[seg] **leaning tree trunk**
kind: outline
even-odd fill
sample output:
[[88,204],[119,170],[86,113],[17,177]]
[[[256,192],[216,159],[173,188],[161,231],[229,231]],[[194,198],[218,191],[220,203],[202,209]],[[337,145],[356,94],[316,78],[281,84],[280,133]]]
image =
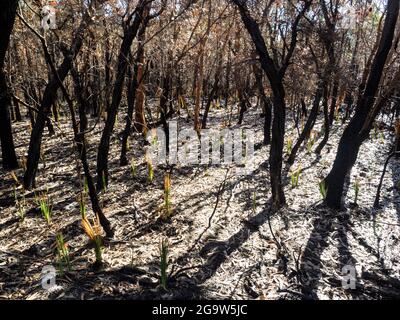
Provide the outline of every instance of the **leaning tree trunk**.
[[387,6],[387,14],[378,50],[375,55],[374,59],[364,92],[357,103],[356,112],[344,132],[339,144],[337,154],[332,168],[329,174],[325,179],[327,190],[327,196],[325,201],[328,206],[335,209],[342,207],[342,199],[345,181],[351,170],[357,158],[360,146],[369,135],[373,122],[380,111],[381,105],[374,106],[375,98],[386,62],[389,53],[391,49],[399,11],[399,0],[389,0]]
[[[55,100],[58,90],[67,76],[72,67],[72,64],[81,48],[83,44],[85,33],[88,27],[93,21],[92,17],[88,9],[83,16],[80,24],[74,36],[71,47],[69,50],[68,54],[64,55],[63,61],[57,70],[53,70],[53,74],[45,89],[35,124],[32,131],[30,139],[27,163],[27,168],[24,177],[24,188],[29,189],[34,186],[35,179],[39,161],[43,132],[47,120],[48,122],[48,115]],[[51,58],[46,53],[47,51],[46,44],[43,38],[40,38],[45,52],[45,56],[48,64],[52,64]],[[99,5],[102,1],[96,1],[94,5]]]
[[136,14],[130,16],[124,27],[124,37],[121,46],[118,58],[118,62],[117,73],[112,96],[112,102],[108,109],[107,120],[103,131],[98,149],[97,160],[97,190],[100,190],[104,187],[103,182],[108,186],[108,159],[111,135],[113,131],[118,110],[122,97],[122,93],[128,61],[129,54],[132,43],[138,32],[140,25],[141,24],[145,5],[149,1],[141,0],[137,6]]
[[10,37],[14,24],[16,12],[18,4],[18,0],[5,0],[0,2],[0,23],[2,31],[0,33],[0,140],[2,153],[3,167],[5,169],[14,169],[18,167],[18,163],[13,140],[11,122],[9,110],[11,106],[11,99],[4,72],[4,62],[9,43]]
[[297,153],[303,143],[310,135],[311,131],[313,128],[318,115],[319,108],[320,102],[324,92],[322,81],[321,79],[318,85],[314,99],[313,105],[306,123],[298,139],[291,152],[287,161],[291,165],[294,163]]
[[328,102],[328,90],[327,83],[325,83],[324,86],[323,110],[324,112],[324,136],[321,142],[317,147],[315,151],[316,154],[319,155],[325,146],[329,139],[330,129],[329,109]]
[[92,210],[99,218],[100,223],[106,233],[107,237],[111,238],[114,236],[114,232],[109,221],[106,217],[101,207],[93,179],[91,173],[87,155],[87,151],[85,135],[85,130],[87,130],[86,105],[85,99],[83,97],[83,87],[78,74],[76,70],[72,69],[71,75],[72,74],[74,81],[74,88],[78,102],[79,120],[79,128],[76,120],[75,119],[75,115],[71,100],[67,97],[69,105],[72,121],[75,141],[78,155],[82,165],[88,189],[89,196],[92,206]]

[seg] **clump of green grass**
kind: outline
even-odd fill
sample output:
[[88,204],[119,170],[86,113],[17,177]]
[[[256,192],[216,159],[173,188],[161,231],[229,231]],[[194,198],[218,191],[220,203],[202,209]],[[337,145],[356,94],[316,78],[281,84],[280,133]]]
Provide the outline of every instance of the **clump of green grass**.
[[49,197],[47,193],[48,192],[44,193],[43,193],[38,196],[36,196],[36,201],[37,205],[39,205],[41,213],[47,223],[49,224],[51,223],[52,213],[52,205]]
[[296,188],[298,186],[299,182],[300,175],[302,170],[301,166],[296,170],[291,172],[291,184],[293,188]]
[[325,180],[322,180],[319,184],[319,190],[321,195],[323,199],[324,200],[325,200],[327,196],[328,188],[326,184]]
[[290,136],[287,140],[286,145],[286,152],[289,156],[291,154],[293,147],[293,141],[291,137]]
[[66,269],[71,272],[71,266],[69,252],[68,246],[66,242],[64,240],[62,233],[58,233],[56,236],[57,253],[58,257],[58,263],[59,271],[62,275],[63,274],[65,269]]
[[169,244],[167,239],[163,239],[161,242],[160,247],[160,284],[162,288],[166,290],[167,288],[168,279],[167,270],[169,263],[168,259],[169,249]]

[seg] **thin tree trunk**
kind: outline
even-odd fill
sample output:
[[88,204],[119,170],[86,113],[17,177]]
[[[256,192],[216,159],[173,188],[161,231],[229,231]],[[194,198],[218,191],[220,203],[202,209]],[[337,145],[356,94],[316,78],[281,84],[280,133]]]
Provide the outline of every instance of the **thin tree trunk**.
[[78,154],[83,168],[93,212],[99,217],[100,223],[106,233],[107,237],[112,238],[114,234],[114,232],[109,221],[106,217],[100,205],[95,186],[90,170],[90,168],[87,157],[87,151],[85,135],[85,130],[87,130],[86,105],[85,100],[83,97],[83,88],[78,74],[75,69],[70,70],[74,80],[74,90],[78,101],[79,125],[79,130],[76,122],[73,108],[70,99],[68,99],[70,110],[73,121],[72,121],[74,132],[74,137]]
[[306,123],[296,143],[292,149],[291,153],[287,161],[291,165],[294,163],[297,153],[305,140],[309,138],[311,131],[313,128],[318,115],[319,108],[320,102],[324,92],[322,81],[320,81],[317,88],[314,99],[313,105]]
[[97,160],[97,189],[98,191],[103,189],[103,180],[107,186],[109,177],[108,170],[108,159],[111,135],[113,131],[118,110],[122,97],[122,93],[125,77],[126,70],[128,63],[128,57],[132,43],[138,32],[140,25],[141,24],[145,6],[148,2],[145,0],[141,0],[137,6],[137,13],[133,16],[131,15],[124,27],[124,37],[122,42],[118,59],[118,68],[112,96],[112,101],[110,106],[108,109],[108,113],[106,123],[103,131],[98,149]]
[[[138,87],[137,79],[138,61],[134,62],[134,69],[132,73],[132,66],[128,67],[127,75],[128,75],[127,79],[128,83],[127,88],[127,93],[128,107],[125,126],[124,130],[122,134],[122,143],[120,159],[120,165],[123,166],[128,165],[127,150],[128,144],[128,140],[131,132],[133,115],[137,87]],[[132,57],[130,61],[133,61]]]

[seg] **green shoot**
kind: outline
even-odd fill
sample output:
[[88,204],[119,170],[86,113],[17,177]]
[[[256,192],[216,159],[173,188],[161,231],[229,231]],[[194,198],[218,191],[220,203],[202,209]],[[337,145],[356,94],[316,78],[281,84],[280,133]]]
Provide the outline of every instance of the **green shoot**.
[[286,145],[286,152],[289,156],[291,154],[293,147],[293,141],[291,137],[290,136],[287,140]]
[[300,166],[298,169],[292,172],[291,173],[291,182],[292,188],[293,188],[297,187],[299,183],[299,179],[302,169]]
[[36,198],[36,203],[39,205],[41,213],[44,218],[49,225],[51,222],[52,211],[52,207],[50,201],[50,200],[47,194],[42,193],[42,194],[37,197]]
[[326,199],[328,190],[325,180],[322,180],[319,184],[319,190],[321,195],[324,201]]
[[96,220],[95,218],[92,223],[87,218],[83,219],[82,220],[82,226],[84,230],[84,231],[89,238],[94,247],[95,252],[96,264],[99,266],[103,265],[102,264],[102,253],[103,241],[101,229],[100,221],[98,216],[96,216]]
[[374,140],[377,140],[379,135],[379,129],[376,123],[374,123],[374,129],[373,134]]
[[69,271],[71,270],[71,266],[69,254],[69,251],[67,243],[65,243],[62,233],[58,233],[56,236],[56,240],[58,257],[58,261],[60,273],[63,274],[65,268]]

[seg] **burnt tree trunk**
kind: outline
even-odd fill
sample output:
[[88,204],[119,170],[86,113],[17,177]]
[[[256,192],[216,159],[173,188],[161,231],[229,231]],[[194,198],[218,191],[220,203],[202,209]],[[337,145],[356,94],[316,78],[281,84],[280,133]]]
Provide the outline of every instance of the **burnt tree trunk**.
[[320,144],[317,147],[315,151],[316,154],[319,155],[325,146],[329,139],[330,129],[329,107],[328,104],[328,88],[326,83],[324,86],[323,102],[324,120],[324,137]]
[[[68,74],[72,67],[72,64],[81,48],[83,44],[86,29],[93,20],[88,10],[86,11],[82,18],[82,20],[74,36],[71,47],[65,55],[63,61],[56,71],[55,73],[53,69],[52,77],[46,87],[35,123],[31,134],[28,153],[27,166],[24,177],[24,188],[29,189],[34,186],[34,183],[38,166],[44,126],[48,120],[48,115],[56,98],[58,89],[61,87],[62,83]],[[51,64],[50,57],[46,56],[47,62]],[[45,46],[45,42],[41,42]],[[44,48],[46,53],[47,48]]]
[[71,114],[75,141],[78,155],[82,165],[88,188],[89,196],[92,206],[92,210],[99,218],[100,222],[108,238],[113,238],[114,232],[109,221],[106,217],[100,205],[95,186],[90,170],[87,155],[87,150],[85,136],[85,131],[87,126],[86,109],[86,102],[83,96],[83,89],[81,81],[76,70],[72,69],[71,73],[74,80],[74,88],[78,102],[79,124],[79,128],[76,120],[75,119],[75,115],[71,100],[66,96]]
[[368,138],[373,122],[380,110],[378,106],[374,107],[375,98],[386,62],[389,53],[391,49],[399,11],[399,0],[389,0],[387,6],[386,16],[378,50],[375,55],[374,59],[365,89],[359,100],[353,117],[344,132],[339,144],[335,160],[332,168],[325,180],[328,189],[325,203],[332,208],[340,208],[342,205],[342,199],[345,181],[357,159],[359,149],[363,142]]
[[268,77],[273,94],[273,108],[274,114],[272,126],[272,137],[269,161],[270,167],[270,171],[272,198],[272,205],[273,209],[278,209],[286,203],[281,176],[282,168],[283,152],[285,128],[286,108],[285,95],[285,91],[283,83],[283,79],[297,44],[298,26],[303,15],[311,7],[311,1],[306,1],[302,9],[295,19],[292,25],[291,40],[288,51],[283,59],[282,66],[278,68],[269,53],[259,26],[257,22],[252,18],[246,5],[246,1],[240,0],[233,0],[240,12],[242,20],[255,46],[260,59],[261,66]]
[[313,128],[318,115],[320,102],[324,93],[324,87],[321,80],[317,88],[314,99],[313,105],[306,123],[296,143],[292,149],[291,153],[287,161],[291,165],[294,163],[297,153],[305,140],[309,138],[311,131]]
[[118,63],[116,79],[114,85],[111,104],[108,108],[107,120],[103,131],[98,149],[97,160],[97,191],[101,190],[103,187],[103,178],[107,186],[108,184],[108,159],[111,135],[113,131],[118,110],[122,97],[122,93],[128,61],[129,54],[133,40],[134,40],[138,32],[141,23],[145,5],[147,4],[147,1],[141,0],[137,6],[135,13],[131,13],[126,22],[124,22],[124,35],[118,58]]
[[6,0],[0,2],[0,23],[2,31],[0,33],[0,139],[2,155],[3,169],[14,169],[18,167],[18,163],[15,150],[13,139],[10,115],[11,99],[4,71],[4,65],[5,57],[8,47],[11,33],[13,29],[18,2],[17,0]]
[[[120,165],[123,166],[128,165],[127,150],[128,144],[128,140],[131,132],[134,107],[135,104],[136,92],[138,86],[137,77],[136,78],[138,66],[138,61],[136,61],[134,65],[134,69],[132,73],[132,66],[128,66],[127,77],[128,84],[127,87],[127,94],[128,108],[126,118],[125,126],[124,130],[122,134],[122,144],[120,158]],[[130,61],[133,61],[132,57]]]

